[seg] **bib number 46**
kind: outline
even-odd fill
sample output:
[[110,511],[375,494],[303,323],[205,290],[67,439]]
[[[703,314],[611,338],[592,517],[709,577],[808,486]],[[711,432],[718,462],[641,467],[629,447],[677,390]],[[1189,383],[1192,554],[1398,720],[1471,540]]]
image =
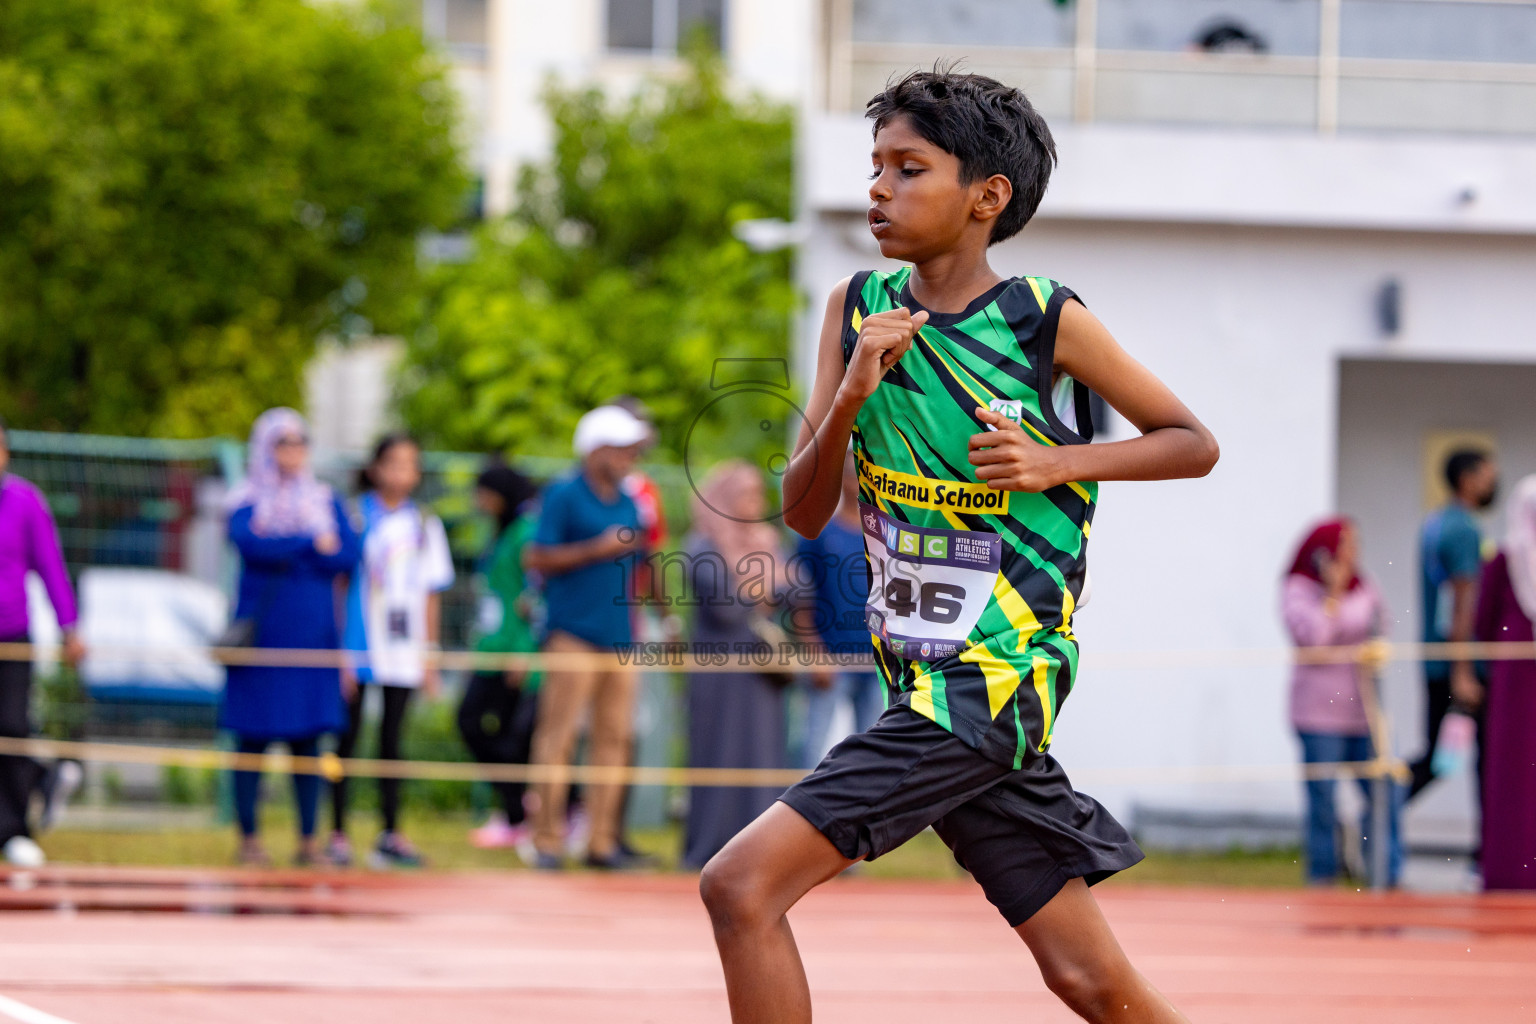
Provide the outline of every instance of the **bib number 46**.
[[957,585],[934,582],[923,583],[917,590],[917,599],[913,597],[913,580],[901,577],[891,579],[885,586],[883,592],[886,607],[891,614],[898,617],[908,617],[915,611],[920,619],[938,624],[953,624],[960,616],[965,596],[965,589]]

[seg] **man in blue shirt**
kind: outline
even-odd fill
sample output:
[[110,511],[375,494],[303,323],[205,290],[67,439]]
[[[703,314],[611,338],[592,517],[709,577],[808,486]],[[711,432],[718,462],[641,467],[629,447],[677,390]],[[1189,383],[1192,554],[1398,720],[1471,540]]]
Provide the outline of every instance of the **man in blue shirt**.
[[837,663],[814,671],[807,702],[803,748],[799,751],[802,768],[815,768],[831,745],[830,728],[836,700],[848,700],[852,705],[855,731],[867,730],[886,708],[884,688],[873,668],[871,635],[863,617],[870,584],[858,500],[858,476],[853,456],[850,452],[845,461],[840,502],[832,518],[818,537],[799,541],[796,558],[806,567],[799,571],[809,576],[814,604],[810,611],[817,637]]
[[[1482,536],[1473,512],[1488,508],[1496,498],[1498,480],[1496,463],[1487,452],[1469,449],[1455,451],[1445,463],[1445,477],[1453,496],[1449,503],[1426,518],[1420,534],[1420,565],[1422,638],[1425,643],[1466,642],[1472,639],[1478,581],[1482,565]],[[1411,799],[1434,780],[1434,756],[1443,719],[1454,705],[1477,716],[1478,724],[1478,770],[1481,775],[1483,686],[1471,661],[1426,661],[1426,742],[1424,754],[1412,765]]]
[[[547,618],[544,651],[551,654],[608,655],[632,641],[630,597],[624,565],[625,557],[644,546],[638,510],[621,486],[649,435],[648,426],[618,406],[602,406],[584,415],[577,425],[574,442],[580,469],[545,488],[535,535],[524,551],[524,566],[542,575]],[[588,761],[593,765],[623,766],[627,761],[631,739],[636,676],[626,669],[582,666],[547,670],[540,693],[538,719],[532,742],[531,763],[545,765],[570,765],[582,720],[590,716]],[[586,863],[595,868],[627,867],[627,856],[619,847],[621,786],[593,784],[584,789],[591,828]],[[538,867],[552,869],[561,867],[568,782],[538,784],[539,805],[533,822]]]

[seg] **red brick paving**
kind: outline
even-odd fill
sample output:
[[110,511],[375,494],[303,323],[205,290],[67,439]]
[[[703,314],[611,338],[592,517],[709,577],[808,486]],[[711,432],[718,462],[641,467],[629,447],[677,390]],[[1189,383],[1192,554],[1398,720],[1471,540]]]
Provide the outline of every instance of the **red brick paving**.
[[[51,869],[1,882],[0,938],[0,994],[78,1024],[239,1024],[559,1022],[724,1022],[724,994],[708,930],[691,878],[562,876],[528,874],[380,876]],[[1421,897],[1333,892],[1147,888],[1121,883],[1098,891],[1106,912],[1137,964],[1197,1022],[1434,1024],[1536,1021],[1536,897]],[[1022,945],[969,883],[894,883],[850,878],[815,892],[791,915],[816,996],[818,1020],[891,1024],[1016,1020],[1042,1024],[1075,1020],[1044,989]]]

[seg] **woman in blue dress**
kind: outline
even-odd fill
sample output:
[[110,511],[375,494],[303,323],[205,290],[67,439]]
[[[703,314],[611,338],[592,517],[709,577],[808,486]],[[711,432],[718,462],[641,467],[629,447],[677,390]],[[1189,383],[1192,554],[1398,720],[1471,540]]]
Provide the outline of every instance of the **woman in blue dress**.
[[[251,432],[246,479],[230,494],[228,534],[243,559],[234,618],[252,623],[252,648],[337,650],[343,588],[338,581],[353,570],[359,558],[359,541],[338,498],[311,472],[306,421],[293,409],[275,408],[260,415]],[[262,753],[274,742],[284,742],[294,756],[317,756],[321,735],[340,731],[347,722],[337,667],[230,666],[220,712],[220,725],[234,734],[241,753]],[[235,804],[241,836],[240,861],[254,865],[270,863],[258,837],[257,807],[261,774],[239,770],[234,773]],[[299,865],[310,865],[318,860],[315,833],[320,777],[298,773],[293,777],[300,829]]]

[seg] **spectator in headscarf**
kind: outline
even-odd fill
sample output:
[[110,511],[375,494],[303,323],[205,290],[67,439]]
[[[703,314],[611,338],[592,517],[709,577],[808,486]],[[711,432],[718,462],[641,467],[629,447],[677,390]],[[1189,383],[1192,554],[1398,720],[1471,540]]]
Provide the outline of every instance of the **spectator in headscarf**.
[[[1282,616],[1293,641],[1300,648],[1356,645],[1381,635],[1383,605],[1375,585],[1360,573],[1358,535],[1353,521],[1333,518],[1316,526],[1301,544],[1282,587]],[[1291,674],[1290,719],[1299,737],[1305,763],[1369,762],[1375,755],[1370,719],[1375,692],[1363,692],[1363,687],[1373,685],[1354,661],[1322,664],[1296,664]],[[1305,785],[1307,803],[1305,837],[1307,879],[1314,884],[1331,884],[1340,873],[1334,778],[1309,778]],[[1400,870],[1402,854],[1398,835],[1398,786],[1389,781],[1390,792],[1387,884],[1395,886]],[[1364,776],[1358,780],[1367,805],[1360,826],[1366,865],[1370,864],[1373,787]]]
[[[522,564],[522,552],[536,528],[536,485],[525,476],[498,460],[485,468],[476,481],[476,504],[496,521],[496,530],[482,568],[483,589],[476,651],[484,653],[525,653],[539,650],[534,621],[535,597]],[[539,673],[507,669],[481,669],[471,675],[456,717],[461,734],[477,762],[496,764],[527,764],[536,714]],[[480,848],[526,847],[530,840],[524,805],[524,783],[493,783],[498,804],[486,823],[470,833],[471,843]]]
[[[778,614],[787,590],[786,559],[778,534],[767,522],[767,495],[761,473],[747,462],[732,459],[717,466],[699,483],[693,503],[691,532],[685,543],[695,615],[692,637],[697,649],[725,649],[735,663],[744,648],[766,642],[777,648],[769,636],[785,635]],[[782,769],[787,764],[786,697],[781,678],[750,671],[698,672],[688,675],[688,767]],[[737,833],[771,805],[783,790],[782,786],[700,787],[691,788],[682,863],[698,870]]]
[[[292,409],[274,408],[258,417],[250,438],[246,479],[228,497],[228,535],[243,559],[234,620],[250,624],[249,645],[256,648],[337,650],[343,595],[337,580],[354,569],[359,557],[359,540],[332,489],[315,478],[309,461],[309,438],[305,420]],[[240,753],[262,753],[274,742],[284,742],[295,756],[317,756],[321,735],[342,730],[347,722],[337,667],[230,666],[220,712],[220,725],[234,733]],[[259,772],[237,771],[234,776],[235,804],[242,841],[240,860],[258,866],[269,862],[258,836]],[[318,853],[315,832],[320,779],[316,775],[294,775],[300,834],[299,865],[314,864]]]
[[[1536,738],[1536,660],[1491,660],[1484,709],[1485,733],[1481,864],[1485,889],[1536,889],[1536,758],[1531,755]],[[1536,476],[1529,476],[1517,485],[1506,512],[1506,532],[1501,551],[1482,571],[1474,632],[1476,641],[1532,643],[1536,611]]]

